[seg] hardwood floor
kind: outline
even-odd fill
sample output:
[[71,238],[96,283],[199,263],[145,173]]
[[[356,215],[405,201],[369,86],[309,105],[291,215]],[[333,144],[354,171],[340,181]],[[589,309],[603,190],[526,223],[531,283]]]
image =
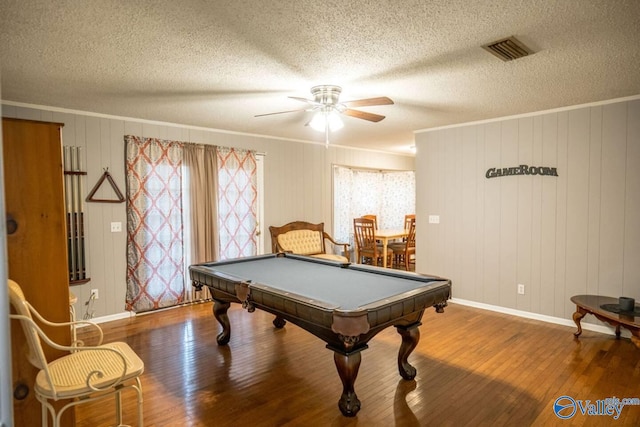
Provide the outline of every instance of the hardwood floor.
[[[452,304],[440,315],[429,309],[424,315],[420,343],[408,360],[419,370],[415,381],[402,381],[397,371],[396,361],[400,338],[394,328],[388,328],[373,339],[362,355],[362,362],[355,388],[363,406],[355,418],[342,417],[337,404],[342,388],[333,360],[333,355],[318,338],[291,324],[279,331],[273,328],[271,315],[260,311],[249,313],[234,304],[228,313],[233,327],[229,346],[218,346],[214,341],[219,327],[211,313],[212,303],[203,303],[102,324],[106,341],[126,340],[146,363],[142,378],[146,426],[449,426],[536,426],[559,425],[584,426],[640,426],[640,406],[624,406],[618,421],[609,416],[590,416],[577,413],[569,420],[560,420],[553,412],[554,400],[564,395],[590,403],[610,397],[640,398],[640,351],[629,340],[587,331],[577,341],[573,336],[574,329]],[[79,406],[76,413],[77,425],[91,427],[113,424],[113,404],[107,401]],[[135,425],[134,400],[124,393],[125,422]]]

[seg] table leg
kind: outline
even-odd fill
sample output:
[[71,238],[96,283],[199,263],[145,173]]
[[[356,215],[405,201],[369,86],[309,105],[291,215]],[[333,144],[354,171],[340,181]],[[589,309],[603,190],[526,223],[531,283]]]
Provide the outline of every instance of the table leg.
[[283,328],[286,324],[286,320],[279,316],[276,316],[272,323],[273,323],[274,326],[279,329]]
[[397,326],[395,327],[402,338],[402,342],[398,354],[398,366],[399,372],[403,379],[407,380],[411,380],[415,378],[417,372],[415,368],[408,362],[408,358],[411,353],[416,347],[419,341],[420,335],[418,324],[407,327]]
[[223,328],[222,332],[220,332],[216,338],[218,345],[225,345],[229,343],[230,337],[230,322],[228,317],[227,312],[231,304],[229,302],[225,302],[217,300],[214,300],[213,311],[213,315]]
[[334,351],[334,361],[343,385],[343,391],[338,404],[340,410],[344,416],[351,417],[355,416],[360,409],[361,404],[354,390],[354,385],[358,372],[361,361],[361,352],[359,351],[347,355]]
[[587,311],[586,311],[580,307],[577,307],[576,311],[573,315],[573,319],[576,324],[578,329],[574,334],[574,336],[578,337],[581,335],[582,331],[581,324],[580,325],[581,320],[587,313]]
[[383,253],[382,251],[383,257],[383,268],[386,268],[387,266],[387,254],[388,242],[388,238],[384,238],[382,239],[383,243]]

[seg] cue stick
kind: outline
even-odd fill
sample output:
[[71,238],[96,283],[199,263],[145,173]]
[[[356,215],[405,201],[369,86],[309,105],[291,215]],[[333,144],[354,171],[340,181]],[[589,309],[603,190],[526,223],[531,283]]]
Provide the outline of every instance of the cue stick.
[[[75,201],[76,199],[75,192],[76,194],[75,175],[71,175],[71,213],[72,225],[71,223],[72,236],[71,266],[71,274],[72,280],[77,280],[77,265],[76,261],[77,253],[77,221]],[[75,151],[74,147],[70,147],[70,171],[72,172],[76,170],[75,165]]]
[[69,177],[67,173],[68,157],[68,151],[67,147],[63,147],[63,161],[64,183],[65,213],[66,227],[66,231],[68,243],[67,245],[68,257],[67,259],[69,259],[70,242],[69,241],[70,237],[69,232],[70,225],[69,220],[69,190],[68,192],[69,184]]
[[[72,229],[71,214],[72,216],[71,207],[71,199],[72,195],[70,189],[73,175],[65,174],[65,195],[66,217],[67,222],[68,258],[68,264],[69,280],[73,280],[73,270],[71,266],[73,253]],[[65,172],[70,169],[70,147],[64,147],[64,155],[63,159],[64,169]]]
[[[75,175],[77,180],[77,191],[76,193],[78,205],[78,219],[77,223],[78,235],[78,241],[79,245],[77,249],[78,257],[78,279],[86,279],[85,254],[84,229],[84,218],[82,194],[82,175],[79,174]],[[77,171],[82,171],[82,147],[76,147],[76,155],[77,159],[76,161]]]

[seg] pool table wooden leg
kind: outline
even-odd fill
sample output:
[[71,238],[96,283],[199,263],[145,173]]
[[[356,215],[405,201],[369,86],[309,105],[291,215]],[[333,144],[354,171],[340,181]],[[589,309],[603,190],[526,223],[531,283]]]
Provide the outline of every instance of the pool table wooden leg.
[[272,322],[275,327],[279,329],[283,328],[286,324],[286,320],[279,316],[276,316]]
[[218,345],[225,345],[229,343],[230,337],[230,331],[231,331],[229,318],[228,317],[227,312],[231,304],[228,302],[218,300],[214,300],[213,310],[213,314],[216,320],[219,322],[223,329],[218,335],[216,339]]
[[402,336],[402,341],[398,355],[398,366],[399,372],[403,379],[407,380],[411,380],[415,378],[417,371],[412,365],[408,363],[408,358],[411,353],[416,347],[419,341],[420,335],[419,328],[420,324],[416,324],[408,327],[396,326],[397,331]]
[[349,417],[355,416],[360,409],[361,403],[356,394],[354,389],[354,385],[359,369],[361,361],[361,351],[356,351],[355,353],[345,354],[334,351],[334,360],[341,380],[343,385],[343,392],[338,403],[339,408],[343,415]]

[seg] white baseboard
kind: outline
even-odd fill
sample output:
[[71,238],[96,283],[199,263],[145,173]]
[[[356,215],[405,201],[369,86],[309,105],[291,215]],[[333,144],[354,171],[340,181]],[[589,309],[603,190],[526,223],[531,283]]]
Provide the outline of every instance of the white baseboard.
[[[567,326],[577,328],[573,320],[572,320],[535,313],[493,305],[468,300],[453,298],[450,301],[457,304],[463,305],[520,317]],[[582,329],[610,335],[615,335],[615,329],[607,326],[603,324],[599,325],[582,321],[581,323]],[[622,330],[620,335],[627,338],[631,336],[630,332],[626,330]]]
[[[448,301],[457,304],[482,309],[529,319],[571,327],[575,328],[576,326],[573,320],[566,319],[535,313],[493,305],[479,302],[456,298],[453,298]],[[95,323],[101,323],[128,318],[137,316],[135,312],[123,312],[105,316],[97,317],[89,320]],[[589,323],[583,321],[581,323],[582,329],[609,335],[615,335],[615,329],[608,326]],[[623,329],[620,336],[627,337],[631,337],[629,331]]]
[[103,316],[98,317],[90,319],[77,319],[80,320],[87,320],[94,323],[101,323],[128,318],[137,316],[134,312],[124,312],[120,313],[117,313],[109,315]]

